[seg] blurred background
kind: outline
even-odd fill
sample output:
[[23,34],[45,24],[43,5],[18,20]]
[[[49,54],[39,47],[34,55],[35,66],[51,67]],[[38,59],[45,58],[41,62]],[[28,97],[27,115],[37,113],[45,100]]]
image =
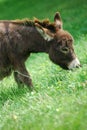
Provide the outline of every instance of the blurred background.
[[54,1],[48,0],[42,0],[44,1],[38,0],[20,0],[22,1],[14,0],[0,0],[0,19],[17,19],[28,18],[33,19],[33,17],[38,17],[36,18],[42,19],[49,18],[52,22],[54,17],[55,12],[59,11],[62,17],[64,25],[64,29],[65,29],[71,32],[74,37],[78,37],[81,34],[87,34],[87,0],[52,0]]

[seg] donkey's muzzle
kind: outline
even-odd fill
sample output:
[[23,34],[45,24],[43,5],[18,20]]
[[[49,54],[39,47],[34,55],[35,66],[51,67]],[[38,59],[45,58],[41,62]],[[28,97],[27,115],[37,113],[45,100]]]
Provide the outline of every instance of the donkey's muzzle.
[[68,66],[68,69],[78,68],[82,66],[81,65],[78,59],[79,58],[76,58],[70,62]]

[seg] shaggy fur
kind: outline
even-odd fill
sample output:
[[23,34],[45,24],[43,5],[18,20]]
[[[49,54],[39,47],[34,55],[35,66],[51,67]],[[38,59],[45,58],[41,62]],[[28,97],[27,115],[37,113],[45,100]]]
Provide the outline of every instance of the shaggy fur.
[[56,13],[54,19],[54,23],[52,23],[48,20],[39,21],[38,19],[32,20],[34,21],[27,19],[21,20],[1,21],[0,22],[0,78],[1,80],[5,77],[10,75],[13,70],[14,74],[14,78],[18,85],[18,86],[22,86],[19,84],[24,84],[28,86],[31,90],[32,88],[32,82],[29,74],[26,69],[25,64],[24,64],[26,60],[30,55],[31,53],[44,52],[49,54],[49,58],[55,63],[65,69],[67,69],[68,64],[76,57],[74,53],[74,50],[72,45],[73,41],[73,39],[71,35],[67,32],[62,29],[62,21],[59,13]]

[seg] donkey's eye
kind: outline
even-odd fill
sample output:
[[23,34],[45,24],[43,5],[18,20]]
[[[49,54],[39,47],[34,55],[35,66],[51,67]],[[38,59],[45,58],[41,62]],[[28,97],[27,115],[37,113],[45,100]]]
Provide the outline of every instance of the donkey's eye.
[[67,47],[63,47],[62,49],[61,47],[61,52],[65,54],[67,54],[69,52],[69,48]]

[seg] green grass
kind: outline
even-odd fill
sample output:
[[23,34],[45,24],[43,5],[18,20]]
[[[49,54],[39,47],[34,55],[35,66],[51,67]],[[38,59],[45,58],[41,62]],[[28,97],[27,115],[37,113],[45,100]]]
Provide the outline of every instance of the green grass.
[[60,0],[55,0],[52,2],[49,0],[39,1],[41,0],[33,0],[35,1],[29,0],[24,1],[12,0],[0,0],[0,19],[14,19],[27,17],[30,18],[37,17],[41,19],[48,18],[53,22],[53,17],[56,11],[60,11],[64,24],[64,29],[68,30],[74,36],[75,40],[74,47],[75,47],[75,51],[82,65],[82,67],[78,69],[74,69],[73,71],[67,71],[62,69],[58,66],[52,63],[49,59],[47,54],[41,53],[35,54],[31,54],[31,57],[27,60],[26,64],[27,68],[30,73],[33,80],[33,84],[37,91],[38,92],[34,91],[30,93],[26,87],[22,89],[18,89],[18,88],[14,80],[12,75],[8,78],[6,78],[2,81],[0,81],[0,130],[87,130],[87,12],[87,0],[70,0],[72,1],[64,0],[66,1]]

